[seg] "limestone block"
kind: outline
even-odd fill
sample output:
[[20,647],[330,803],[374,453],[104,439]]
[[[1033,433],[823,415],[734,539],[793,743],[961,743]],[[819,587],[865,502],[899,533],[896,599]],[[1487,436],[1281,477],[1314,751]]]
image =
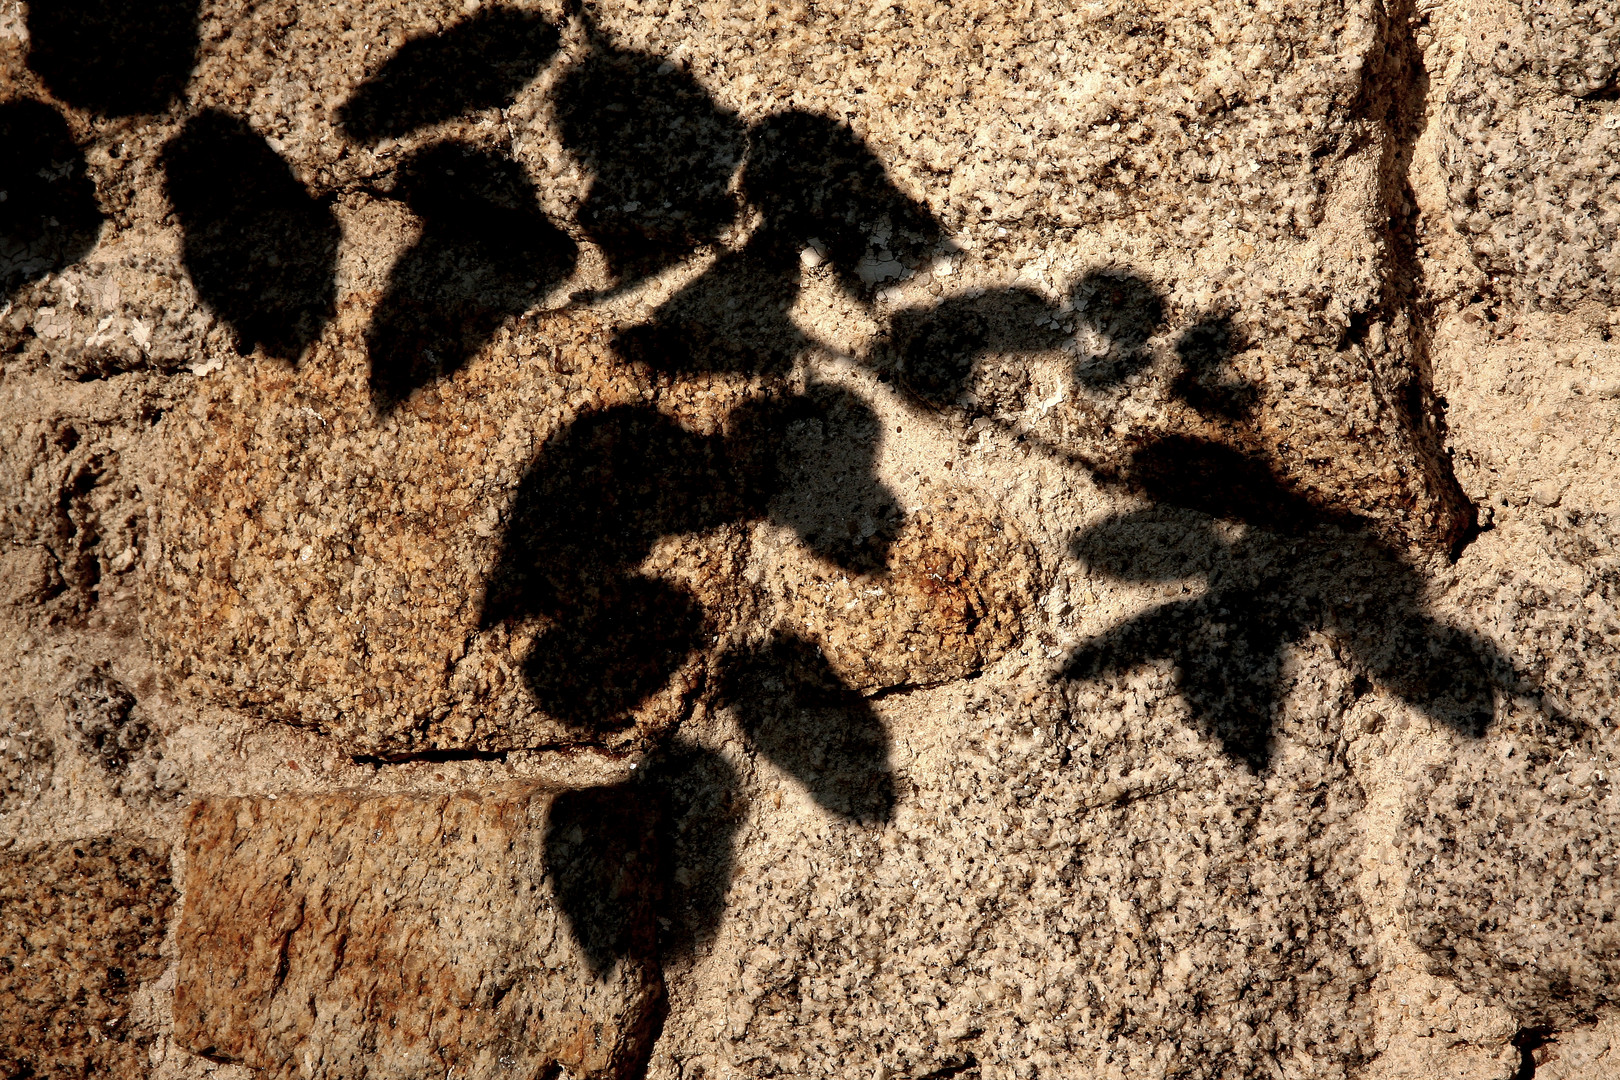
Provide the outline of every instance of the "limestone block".
[[175,893],[170,880],[167,849],[161,844],[111,837],[53,844],[0,854],[0,1070],[9,1076],[140,1076],[153,1033],[131,1022],[132,997],[142,982],[156,978],[165,967],[161,947]]
[[644,1056],[661,989],[649,909],[653,868],[646,817],[618,802],[614,811],[576,805],[580,797],[522,785],[434,796],[336,794],[206,798],[194,804],[187,820],[185,903],[178,932],[179,975],[175,993],[175,1039],[195,1052],[309,1080],[368,1077],[497,1076],[514,1067],[534,1076],[556,1062],[580,1078],[625,1076]]

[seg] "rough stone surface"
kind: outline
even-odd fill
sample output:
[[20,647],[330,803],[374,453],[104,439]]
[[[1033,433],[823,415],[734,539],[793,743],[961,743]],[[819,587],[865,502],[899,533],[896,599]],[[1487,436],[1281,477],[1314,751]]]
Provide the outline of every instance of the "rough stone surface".
[[187,897],[177,933],[179,968],[174,997],[176,1040],[198,1054],[304,1078],[499,1074],[516,1067],[535,1073],[557,1062],[579,1077],[621,1076],[643,1059],[662,984],[653,961],[648,886],[654,880],[645,819],[628,814],[602,819],[571,796],[522,787],[432,797],[335,795],[202,799],[187,813]]
[[1501,287],[1544,307],[1565,312],[1596,304],[1590,315],[1604,324],[1620,303],[1620,264],[1614,255],[1620,224],[1620,110],[1614,98],[1620,31],[1615,14],[1600,3],[1526,3],[1522,11],[1510,4],[1499,19],[1482,19],[1486,31],[1469,44],[1464,73],[1450,85],[1443,116],[1447,134],[1444,152],[1452,219],[1468,239],[1477,263]]
[[0,1066],[8,1076],[137,1076],[154,1033],[130,1023],[132,1000],[141,984],[160,975],[164,969],[163,945],[169,910],[175,898],[166,848],[112,836],[0,853],[0,1033]]
[[[190,876],[183,902],[222,928],[211,964],[257,965],[233,990],[209,980],[189,928],[127,995],[117,1071],[164,1080],[249,1080],[250,1066],[345,1075],[447,1071],[405,1035],[438,1031],[467,1069],[499,1072],[516,1003],[597,993],[633,953],[637,980],[602,998],[657,1080],[795,1076],[1420,1079],[1606,1076],[1617,1028],[1613,871],[1620,373],[1616,281],[1616,19],[1606,0],[866,4],[832,0],[326,3],[0,4],[0,523],[0,858],[31,858],[87,836],[148,836]],[[330,987],[388,988],[393,1028],[363,1017],[377,1050],[316,1022],[364,999]],[[430,850],[406,849],[443,814],[500,822]],[[637,874],[573,874],[583,857],[630,847]],[[504,958],[542,946],[567,960],[524,983]],[[411,953],[389,929],[404,917],[441,945]],[[322,919],[365,947],[339,954],[310,936]],[[327,892],[298,930],[278,904]],[[512,1052],[542,1071],[562,1055],[538,1041]],[[285,929],[290,981],[277,989],[272,944]],[[345,840],[373,817],[398,839]],[[639,1075],[629,1050],[597,1073]],[[207,858],[186,841],[233,831]],[[373,863],[386,897],[351,876]]]
[[993,517],[977,507],[943,501],[907,518],[890,547],[888,568],[852,576],[827,563],[800,565],[784,576],[777,601],[783,625],[820,643],[833,671],[850,687],[868,691],[934,685],[973,675],[1011,649],[1023,635],[1031,596],[1044,591],[1038,556],[1014,522]]
[[[724,1004],[724,1044],[745,1075],[782,1076],[893,1069],[898,1075],[923,1075],[975,1063],[988,1073],[1061,1074],[1079,1066],[1104,1076],[1242,1076],[1272,1067],[1314,1076],[1349,1076],[1370,1057],[1370,984],[1379,964],[1371,926],[1353,884],[1361,793],[1349,775],[1342,736],[1308,713],[1349,692],[1349,680],[1317,662],[1298,675],[1312,703],[1280,725],[1289,749],[1264,777],[1231,765],[1218,747],[1192,735],[1166,666],[1061,693],[1028,683],[1009,692],[965,689],[936,697],[894,726],[905,795],[889,829],[822,821],[793,826],[790,812],[759,806],[750,829],[765,858],[738,875],[731,889],[740,994]],[[1097,706],[1113,694],[1128,695],[1134,706],[1103,721]]]
[[[384,420],[372,415],[361,380],[334,349],[295,369],[250,369],[246,385],[224,378],[167,421],[182,452],[167,466],[142,611],[148,635],[209,692],[330,733],[358,753],[526,746],[645,737],[676,724],[701,681],[702,653],[675,658],[669,683],[640,699],[582,706],[583,689],[536,698],[525,662],[550,650],[547,620],[570,632],[571,594],[632,575],[669,574],[700,602],[712,636],[771,619],[772,598],[864,688],[934,682],[971,673],[1009,649],[1022,629],[1021,612],[1038,577],[1032,551],[982,512],[906,516],[868,479],[871,506],[847,496],[869,464],[870,411],[838,394],[804,406],[761,406],[720,385],[651,390],[644,376],[610,358],[597,320],[552,318],[515,327],[447,386],[427,390]],[[777,550],[773,568],[748,571],[751,532],[734,528],[763,517],[806,534],[827,559]],[[894,578],[894,597],[850,613],[849,597]],[[804,595],[819,590],[838,599],[838,618],[802,611]],[[895,536],[889,555],[860,560],[878,530]],[[848,486],[826,480],[828,462],[847,460]],[[599,446],[617,446],[622,457],[599,464],[586,460]],[[785,431],[779,455],[755,427]],[[864,575],[829,577],[841,564],[868,567]],[[559,573],[566,579],[540,587],[526,577]],[[637,505],[656,490],[669,497]]]
[[54,754],[54,743],[42,728],[38,708],[30,701],[6,701],[0,708],[0,775],[3,782],[0,791],[0,812],[8,811],[17,803],[37,797],[42,791],[50,772]]
[[1527,1020],[1556,1029],[1574,1025],[1613,1005],[1620,993],[1620,929],[1615,916],[1620,900],[1611,871],[1617,857],[1614,838],[1620,812],[1610,782],[1616,758],[1612,737],[1590,733],[1584,738],[1532,724],[1516,732],[1506,725],[1496,738],[1448,767],[1435,767],[1414,786],[1409,820],[1416,863],[1408,901],[1417,941],[1432,955],[1436,969],[1468,990],[1497,995]]

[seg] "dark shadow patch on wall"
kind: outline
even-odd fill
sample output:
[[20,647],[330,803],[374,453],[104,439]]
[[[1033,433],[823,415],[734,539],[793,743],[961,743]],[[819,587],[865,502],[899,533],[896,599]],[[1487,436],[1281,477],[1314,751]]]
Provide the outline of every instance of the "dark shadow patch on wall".
[[[547,828],[547,863],[570,931],[600,976],[619,958],[636,955],[647,946],[649,934],[656,932],[659,951],[665,959],[689,959],[711,942],[720,923],[735,858],[735,838],[746,806],[738,773],[719,753],[677,737],[644,761],[629,780],[560,795]],[[651,853],[653,862],[643,865],[641,853]]]
[[28,4],[29,67],[39,75],[53,95],[69,105],[107,116],[125,116],[163,112],[180,96],[193,70],[198,43],[197,0],[34,0]]
[[84,155],[74,142],[65,120],[53,109],[40,102],[24,99],[0,105],[0,192],[5,193],[0,205],[0,302],[11,296],[19,287],[80,260],[96,246],[104,220],[91,181],[86,177]]
[[334,311],[336,258],[341,231],[328,199],[312,196],[281,157],[243,121],[213,109],[192,118],[162,152],[167,194],[183,229],[183,260],[201,299],[235,331],[238,350],[245,355],[258,346],[271,356],[295,362]]
[[1487,643],[1433,618],[1423,609],[1421,577],[1393,551],[1365,532],[1350,532],[1327,520],[1283,520],[1273,530],[1252,521],[1266,502],[1289,506],[1297,497],[1279,489],[1270,499],[1247,496],[1249,528],[1229,536],[1216,527],[1215,519],[1234,517],[1203,508],[1160,507],[1115,515],[1082,533],[1073,552],[1092,572],[1117,581],[1143,583],[1202,578],[1207,585],[1193,597],[1161,603],[1082,643],[1069,658],[1063,677],[1087,679],[1120,674],[1154,658],[1172,662],[1176,685],[1196,724],[1218,739],[1227,753],[1259,772],[1270,759],[1272,726],[1281,702],[1283,649],[1319,630],[1336,642],[1351,668],[1467,737],[1481,736],[1495,714],[1495,692],[1511,665]]
[[559,29],[542,15],[506,7],[488,7],[442,33],[414,38],[402,45],[338,110],[338,122],[348,137],[367,144],[406,134],[475,110],[509,106],[559,50]]
[[1049,322],[1058,312],[1046,298],[1030,288],[1010,287],[973,295],[952,296],[932,305],[905,309],[894,315],[884,347],[890,354],[902,385],[913,395],[936,408],[954,407],[962,394],[970,389],[979,366],[987,356],[1005,352],[1034,352],[1060,347],[1070,336]]
[[383,412],[394,408],[419,387],[461,369],[507,318],[524,312],[573,271],[578,247],[541,210],[536,192],[522,167],[508,159],[451,142],[422,149],[405,163],[395,190],[423,221],[420,238],[395,262],[386,292],[366,333],[373,400]]
[[1147,367],[1153,357],[1145,346],[1164,320],[1164,301],[1158,290],[1145,280],[1131,273],[1110,270],[1089,272],[1071,289],[1070,298],[1080,322],[1101,338],[1104,348],[1080,359],[1077,368],[1079,382],[1090,389],[1102,389],[1116,384]]
[[898,189],[877,157],[847,125],[827,117],[796,110],[767,117],[748,131],[748,157],[740,183],[744,198],[762,217],[743,250],[725,253],[705,272],[666,301],[644,322],[620,334],[614,345],[622,355],[655,371],[683,375],[716,371],[784,375],[811,341],[791,319],[802,282],[801,251],[817,250],[843,291],[865,302],[876,283],[897,276],[940,239],[942,230],[927,208]]
[[746,806],[738,773],[721,754],[677,738],[643,765],[642,783],[656,792],[661,812],[657,848],[660,854],[661,885],[659,915],[661,953],[667,957],[687,959],[711,943],[720,923],[735,861],[735,840]]
[[556,89],[557,113],[563,144],[580,159],[590,179],[578,216],[581,227],[602,250],[620,287],[627,287],[681,260],[701,245],[715,241],[737,215],[740,203],[728,188],[745,150],[745,128],[735,114],[719,105],[700,84],[676,64],[660,56],[617,48],[593,27],[589,53],[563,76]]
[[868,700],[839,681],[818,645],[797,636],[780,633],[762,645],[732,653],[723,659],[718,698],[733,710],[745,735],[760,753],[803,785],[818,805],[836,815],[857,822],[883,823],[892,819],[897,797],[890,761],[888,733]]
[[598,979],[608,973],[617,959],[630,956],[654,956],[656,946],[657,867],[651,862],[649,836],[656,825],[656,802],[643,785],[632,783],[568,791],[558,796],[552,806],[545,836],[547,867],[570,932],[587,957]]

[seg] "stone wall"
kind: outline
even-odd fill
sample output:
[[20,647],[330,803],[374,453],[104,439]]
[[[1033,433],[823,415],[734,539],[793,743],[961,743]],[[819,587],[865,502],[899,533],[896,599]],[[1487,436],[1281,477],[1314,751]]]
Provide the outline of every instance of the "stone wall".
[[337,4],[0,0],[0,731],[0,1064],[16,1076],[595,1077],[1565,1078],[1606,1076],[1620,1050],[1616,869],[1620,524],[1619,21],[1597,0],[861,4],[830,0]]

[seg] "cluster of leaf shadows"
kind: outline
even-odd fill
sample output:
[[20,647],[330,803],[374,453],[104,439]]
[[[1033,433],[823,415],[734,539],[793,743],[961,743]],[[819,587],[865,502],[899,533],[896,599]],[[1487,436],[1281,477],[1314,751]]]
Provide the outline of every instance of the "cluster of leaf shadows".
[[[647,404],[587,412],[546,443],[522,480],[482,622],[541,619],[544,628],[524,666],[527,685],[545,711],[590,734],[619,726],[716,638],[716,619],[688,589],[637,571],[658,540],[772,519],[820,556],[856,572],[886,566],[899,508],[872,471],[879,425],[857,397],[824,385],[794,395],[782,379],[711,432],[691,431]],[[613,343],[621,357],[665,377],[721,372],[783,377],[812,341],[791,319],[811,247],[851,298],[869,303],[874,267],[912,263],[941,242],[943,229],[843,122],[793,109],[746,124],[669,59],[617,47],[576,8],[590,45],[553,86],[560,135],[590,177],[576,224],[605,255],[616,293],[686,259],[752,218],[750,236]],[[1132,582],[1203,581],[1197,594],[1155,607],[1075,649],[1063,677],[1088,680],[1167,659],[1192,718],[1248,768],[1266,768],[1286,646],[1312,631],[1328,631],[1358,670],[1456,729],[1477,734],[1492,715],[1494,687],[1517,678],[1490,648],[1424,614],[1419,576],[1359,522],[1317,504],[1242,445],[1174,435],[1141,438],[1118,463],[1090,466],[1097,481],[1145,496],[1152,506],[1110,517],[1074,540],[1073,551],[1093,572]],[[577,246],[546,214],[524,169],[490,150],[444,140],[412,152],[391,186],[422,222],[420,238],[398,259],[367,334],[373,398],[382,413],[465,364],[508,316],[524,311],[574,272]],[[677,954],[714,933],[728,881],[744,791],[732,765],[716,753],[675,736],[651,754],[631,782],[569,793],[558,800],[546,840],[563,907],[582,946],[600,971],[655,937]],[[241,346],[295,361],[333,312],[339,230],[329,199],[312,196],[266,140],[226,113],[203,111],[163,150],[169,196],[183,228],[185,262],[202,299],[235,330]],[[1081,387],[1102,391],[1147,368],[1166,305],[1151,284],[1117,269],[1084,276],[1062,308],[1035,291],[1013,286],[896,312],[873,363],[922,403],[956,409],[986,357],[1052,350],[1070,340],[1059,319],[1070,310],[1111,348],[1073,373]],[[854,822],[887,822],[897,801],[886,733],[868,701],[841,682],[816,643],[779,632],[714,658],[715,697],[736,716],[755,751],[794,778],[825,810]],[[512,100],[559,53],[559,28],[538,15],[493,6],[438,35],[408,41],[344,104],[337,117],[347,137],[368,145]],[[64,100],[146,107],[175,93],[169,74],[196,24],[179,17],[152,56],[70,75],[59,56],[138,9],[99,3],[95,17],[34,34],[37,66]],[[73,179],[35,198],[61,226],[35,245],[55,267],[93,243],[99,220],[59,117],[23,102],[0,114],[33,161]],[[1257,399],[1231,372],[1232,327],[1216,318],[1180,333],[1173,391],[1195,410],[1239,432]],[[630,836],[656,831],[659,890],[626,869]],[[795,461],[788,431],[816,425],[830,451]],[[128,92],[109,85],[142,63],[162,73]],[[48,219],[36,218],[3,218],[10,238]],[[807,486],[802,477],[836,473],[853,481]]]
[[[56,100],[71,108],[108,118],[162,112],[180,94],[194,65],[197,37],[196,0],[62,0],[27,5],[28,65]],[[66,118],[53,105],[22,97],[0,104],[0,303],[25,285],[84,258],[98,241],[104,219],[82,150],[76,143]]]

